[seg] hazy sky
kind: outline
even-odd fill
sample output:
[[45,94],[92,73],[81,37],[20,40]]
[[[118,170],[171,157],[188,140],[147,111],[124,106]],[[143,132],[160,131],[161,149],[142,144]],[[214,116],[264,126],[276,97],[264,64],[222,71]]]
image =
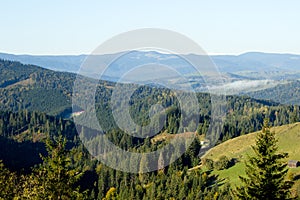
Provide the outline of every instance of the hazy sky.
[[291,53],[300,54],[300,0],[251,0],[246,1],[238,0],[200,0],[196,1],[156,0],[147,1],[143,0],[108,0],[104,1],[98,0],[75,1],[67,0],[54,0],[50,1],[30,0],[23,1],[13,0],[0,0],[0,52],[20,54],[87,54],[94,50],[99,44],[117,34],[127,31],[140,28],[164,28],[179,32],[194,40],[209,54],[238,54],[251,51]]

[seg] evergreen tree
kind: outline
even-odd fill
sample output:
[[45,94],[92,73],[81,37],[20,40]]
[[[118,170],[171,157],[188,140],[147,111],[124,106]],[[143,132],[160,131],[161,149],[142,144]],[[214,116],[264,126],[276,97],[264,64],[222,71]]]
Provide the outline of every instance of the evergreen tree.
[[44,199],[85,199],[85,192],[80,194],[79,189],[76,184],[80,176],[80,172],[75,169],[71,169],[70,164],[70,160],[68,157],[68,152],[65,148],[66,144],[66,139],[60,135],[55,141],[48,139],[46,143],[47,147],[48,155],[47,157],[43,157],[43,164],[41,164],[39,168],[34,169],[32,174],[28,177],[25,177],[23,188],[23,198]]
[[249,157],[248,161],[246,163],[246,169],[245,169],[247,177],[239,177],[244,185],[238,188],[236,194],[238,198],[243,199],[252,199],[250,200],[259,199],[269,200],[284,199],[288,199],[290,195],[290,191],[288,190],[292,187],[292,182],[284,180],[288,170],[285,163],[281,160],[287,157],[287,153],[277,153],[278,147],[277,143],[278,141],[275,137],[275,133],[270,131],[269,122],[267,119],[263,121],[264,123],[262,131],[258,133],[256,140],[256,145],[252,147],[255,154],[253,157]]
[[16,174],[11,172],[6,168],[5,167],[1,160],[0,161],[0,200],[3,199],[13,199],[17,192],[17,178]]

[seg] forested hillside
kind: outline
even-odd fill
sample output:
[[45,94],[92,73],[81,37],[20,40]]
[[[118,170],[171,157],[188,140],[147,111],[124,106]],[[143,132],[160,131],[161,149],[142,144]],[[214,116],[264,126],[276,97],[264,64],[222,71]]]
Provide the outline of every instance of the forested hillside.
[[[2,198],[9,199],[15,196],[24,197],[27,195],[36,196],[39,198],[46,197],[47,192],[61,191],[57,185],[52,188],[42,188],[45,193],[38,191],[38,187],[45,187],[42,185],[58,180],[50,174],[59,167],[63,167],[61,182],[68,181],[71,172],[75,170],[77,174],[81,174],[72,185],[64,186],[66,190],[61,195],[75,195],[67,192],[75,190],[77,186],[81,186],[81,191],[71,198],[85,198],[89,199],[109,197],[111,195],[121,199],[140,198],[151,195],[153,199],[158,198],[164,199],[171,197],[175,197],[174,194],[181,195],[182,198],[187,195],[191,198],[197,197],[202,198],[206,196],[214,195],[220,189],[208,189],[208,185],[215,185],[216,177],[200,172],[187,173],[187,169],[198,164],[198,152],[200,148],[199,141],[194,144],[177,162],[159,172],[155,172],[147,174],[133,174],[117,171],[109,168],[102,164],[95,161],[87,152],[80,142],[76,133],[74,124],[70,121],[57,118],[34,112],[32,113],[25,110],[16,113],[8,112],[1,112],[0,125],[1,123],[1,149],[0,160],[3,160],[4,166],[1,163],[0,181],[4,181],[6,177],[11,177],[11,182],[1,182],[10,189],[7,190],[3,189],[0,194]],[[153,148],[153,144],[146,141],[142,148],[145,150]],[[40,177],[39,173],[44,173],[44,179],[34,179]],[[55,159],[67,159],[61,163],[54,160]],[[65,146],[60,138],[66,138],[66,144]],[[119,141],[114,141],[115,136],[110,139],[116,143]],[[169,192],[166,192],[165,187],[170,188]],[[129,149],[134,150],[134,143]],[[15,184],[13,188],[7,184]],[[56,150],[61,153],[55,154]],[[50,166],[46,163],[52,163]],[[224,192],[224,196],[228,192]]]
[[248,93],[246,94],[254,98],[263,99],[268,99],[272,98],[274,101],[279,102],[283,104],[291,104],[300,105],[300,83],[299,79],[294,81],[290,81],[289,83],[281,84],[271,88]]
[[[191,117],[183,123],[181,106],[174,90],[147,85],[142,86],[138,85],[129,102],[130,114],[136,124],[143,126],[150,124],[149,109],[156,104],[161,104],[165,109],[166,119],[156,135],[143,138],[133,137],[116,125],[112,113],[113,106],[111,101],[115,83],[82,78],[82,83],[87,88],[93,84],[98,84],[95,99],[95,107],[99,123],[104,130],[103,134],[114,144],[130,152],[150,152],[160,148],[167,144],[172,135],[190,131],[197,136],[186,152],[175,162],[159,171],[135,174],[118,171],[110,168],[101,163],[91,156],[79,137],[90,138],[90,143],[97,143],[97,138],[85,136],[94,131],[90,127],[80,126],[76,128],[72,118],[66,119],[65,115],[71,113],[72,95],[81,95],[84,99],[86,94],[73,94],[73,85],[76,78],[75,74],[50,71],[35,66],[1,60],[0,70],[2,78],[0,104],[0,152],[1,168],[0,181],[9,189],[3,189],[0,198],[10,199],[14,196],[34,196],[38,199],[47,198],[50,194],[55,196],[54,199],[60,198],[71,199],[78,198],[97,199],[173,199],[231,199],[230,188],[226,186],[220,189],[218,178],[207,171],[189,169],[199,165],[200,161],[199,154],[201,147],[201,141],[208,137],[209,128],[212,133],[219,132],[210,126],[211,120],[212,107],[210,94],[197,92],[196,96],[199,103],[199,108],[189,107],[190,110],[197,110],[196,116],[185,115]],[[300,118],[299,106],[282,105],[271,101],[253,99],[249,97],[227,96],[224,108],[226,118],[217,138],[219,143],[229,139],[261,129],[264,118],[269,118],[271,125],[279,125],[297,122]],[[59,184],[59,179],[54,172],[58,170],[66,184],[65,192],[61,191]],[[130,163],[140,169],[147,164],[147,159],[138,163]],[[172,154],[161,156],[160,163],[168,162]],[[4,181],[10,176],[15,187]],[[78,110],[83,110],[83,117],[88,110],[84,110],[80,105],[76,105]],[[133,87],[133,84],[125,84],[124,87]],[[143,132],[134,126],[134,131]],[[157,113],[156,117],[160,117],[162,113]],[[52,188],[45,187],[50,184]]]
[[[36,66],[28,65],[24,65],[18,62],[0,60],[0,66],[2,85],[0,89],[1,94],[0,99],[0,109],[14,112],[24,110],[41,112],[52,115],[64,117],[71,113],[72,103],[73,87],[76,76],[75,74],[50,71]],[[144,126],[149,123],[149,110],[153,104],[161,104],[166,110],[167,117],[161,132],[176,133],[186,131],[191,123],[200,124],[196,129],[199,134],[205,134],[210,124],[211,102],[211,96],[206,93],[197,93],[200,108],[190,108],[199,110],[199,121],[191,122],[197,118],[193,118],[179,130],[181,118],[181,111],[179,103],[174,90],[152,87],[154,86],[138,86],[131,98],[129,103],[131,116],[137,124]],[[219,139],[222,141],[250,132],[260,129],[264,116],[269,116],[271,124],[276,126],[295,122],[299,120],[299,106],[279,105],[281,104],[265,100],[256,100],[251,98],[240,96],[226,96],[227,105],[225,107],[226,119]],[[95,97],[95,105],[98,118],[102,127],[107,132],[118,128],[115,123],[111,113],[112,109],[111,98],[115,83],[99,80]],[[96,81],[88,78],[82,78],[82,83],[87,89],[92,84],[96,84]],[[84,99],[86,94],[76,94],[81,95]],[[125,87],[131,88],[130,84],[126,86]],[[83,108],[77,105],[79,110]]]
[[43,162],[38,154],[46,155],[45,142],[47,138],[54,138],[60,135],[64,136],[67,140],[66,148],[71,149],[75,147],[78,148],[81,143],[74,125],[72,121],[65,120],[44,114],[45,113],[31,112],[24,110],[23,111],[15,112],[0,111],[0,134],[1,144],[0,159],[11,169],[15,171],[20,171],[23,169],[27,171],[36,164]]

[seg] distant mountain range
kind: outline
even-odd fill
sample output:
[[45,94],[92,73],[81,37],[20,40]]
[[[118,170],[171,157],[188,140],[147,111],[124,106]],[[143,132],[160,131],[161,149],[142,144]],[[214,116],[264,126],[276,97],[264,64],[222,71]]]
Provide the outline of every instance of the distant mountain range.
[[[265,71],[270,72],[283,71],[287,72],[300,71],[300,55],[288,54],[265,53],[255,52],[249,52],[237,56],[231,55],[216,55],[210,56],[221,72],[228,72],[233,73],[245,71],[258,72],[263,72]],[[18,61],[27,64],[32,64],[44,67],[45,68],[53,70],[71,72],[77,72],[81,65],[88,55],[68,55],[50,56],[46,55],[41,56],[37,55],[19,55],[0,53],[0,58],[10,60]],[[138,64],[143,63],[153,63],[157,62],[169,65],[171,66],[181,64],[179,65],[184,65],[184,61],[178,56],[170,54],[164,54],[152,51],[148,52],[138,51],[133,51],[122,57],[121,61],[117,64],[132,63]],[[102,58],[110,57],[112,55],[101,55]],[[197,56],[198,55],[190,54],[187,57]]]
[[259,72],[266,71],[300,71],[300,55],[288,54],[263,53],[258,52],[251,52],[243,54],[236,56],[227,56],[229,55],[221,56],[212,56],[213,60],[220,69],[220,71],[227,72],[250,71],[255,71]]
[[41,66],[44,68],[53,70],[58,71],[72,72],[76,72],[80,67],[81,63],[83,62],[86,57],[86,55],[71,56],[50,56],[44,55],[46,56],[28,55],[17,55],[4,53],[0,53],[0,58],[2,59],[14,61],[18,61],[24,64],[31,64],[39,66]]
[[[167,80],[179,87],[185,87],[190,84],[194,90],[204,92],[210,91],[220,93],[246,95],[256,98],[270,99],[285,103],[289,102],[291,103],[300,104],[300,100],[297,100],[298,96],[298,88],[295,96],[295,89],[288,90],[300,82],[294,82],[300,80],[300,55],[251,52],[235,56],[231,55],[215,55],[210,57],[220,71],[220,76],[211,76],[204,74],[195,74],[195,71],[191,64],[185,60],[180,55],[166,54],[153,51],[132,51],[127,53],[122,52],[117,54],[98,55],[94,56],[98,62],[107,64],[113,57],[119,57],[109,67],[101,78],[110,81],[118,81],[127,72],[138,66],[150,63],[169,66],[175,69],[187,79],[183,80],[178,76],[173,76],[162,70],[158,72],[149,68],[149,70],[130,77],[125,81],[138,82],[152,76],[158,75],[157,79]],[[0,59],[19,61],[20,63],[37,65],[47,69],[58,71],[71,72],[75,73],[79,71],[81,65],[89,55],[46,56],[28,55],[19,55],[0,53]],[[270,97],[272,89],[274,86],[278,95],[284,90],[290,94],[285,97]],[[198,55],[191,54],[183,55],[189,59],[195,59]],[[98,68],[93,68],[88,74],[94,75]],[[222,81],[220,85],[220,78]]]

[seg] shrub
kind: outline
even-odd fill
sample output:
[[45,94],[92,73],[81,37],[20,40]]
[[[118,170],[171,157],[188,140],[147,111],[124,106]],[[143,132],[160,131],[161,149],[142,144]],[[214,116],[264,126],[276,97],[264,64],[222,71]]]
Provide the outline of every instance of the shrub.
[[213,170],[214,168],[214,161],[211,159],[210,159],[206,158],[208,159],[203,159],[202,162],[205,167],[209,170]]

